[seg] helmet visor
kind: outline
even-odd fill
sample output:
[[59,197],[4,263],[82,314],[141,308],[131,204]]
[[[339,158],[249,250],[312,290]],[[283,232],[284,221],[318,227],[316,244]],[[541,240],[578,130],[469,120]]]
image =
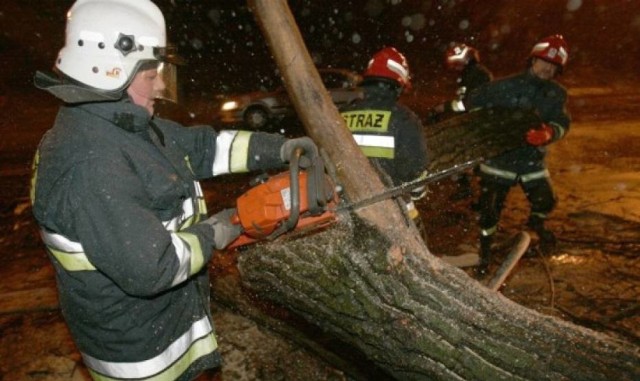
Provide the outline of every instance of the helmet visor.
[[156,98],[166,100],[174,103],[178,103],[178,95],[177,72],[177,66],[174,64],[166,62],[160,62],[157,69],[158,71],[158,75],[164,84],[164,89],[159,91],[155,94]]
[[153,53],[155,58],[160,61],[170,63],[177,65],[185,65],[186,61],[183,57],[178,54],[177,48],[173,45],[169,45],[165,47],[153,47]]

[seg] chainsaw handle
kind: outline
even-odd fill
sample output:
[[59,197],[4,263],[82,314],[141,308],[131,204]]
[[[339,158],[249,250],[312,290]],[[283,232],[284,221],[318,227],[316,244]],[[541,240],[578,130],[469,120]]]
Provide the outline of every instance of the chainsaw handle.
[[290,160],[290,193],[291,203],[290,214],[285,224],[286,231],[292,230],[296,225],[298,221],[300,213],[300,195],[299,172],[300,171],[299,162],[301,156],[303,152],[302,148],[299,147],[294,150],[293,156]]

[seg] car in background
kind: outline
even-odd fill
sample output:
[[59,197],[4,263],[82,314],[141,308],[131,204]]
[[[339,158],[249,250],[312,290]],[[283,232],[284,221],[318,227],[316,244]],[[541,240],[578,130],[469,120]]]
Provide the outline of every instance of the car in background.
[[[268,124],[296,114],[294,108],[284,87],[280,87],[274,91],[269,92],[259,91],[233,96],[223,99],[217,115],[220,121],[224,123],[243,123],[246,127],[256,130],[264,129]],[[362,80],[360,75],[350,70],[333,68],[318,69],[319,74],[324,85],[338,109],[344,107],[363,97],[363,92],[359,85]]]

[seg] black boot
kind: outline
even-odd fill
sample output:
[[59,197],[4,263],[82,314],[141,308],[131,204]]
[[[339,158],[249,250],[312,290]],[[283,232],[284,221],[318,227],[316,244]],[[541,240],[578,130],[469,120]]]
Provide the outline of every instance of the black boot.
[[491,247],[493,240],[493,236],[481,236],[480,239],[480,254],[479,252],[480,261],[478,265],[475,270],[475,273],[479,276],[484,277],[487,273],[490,262],[491,256]]
[[557,241],[554,233],[544,227],[544,219],[536,216],[531,216],[528,222],[528,226],[532,228],[536,233],[539,237],[541,249],[545,252],[549,251],[555,247]]

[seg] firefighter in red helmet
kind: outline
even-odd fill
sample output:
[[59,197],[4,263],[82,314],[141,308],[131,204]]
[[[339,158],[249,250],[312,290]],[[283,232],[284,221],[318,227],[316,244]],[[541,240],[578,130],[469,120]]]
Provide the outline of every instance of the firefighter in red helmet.
[[[423,133],[423,127],[417,115],[408,108],[398,102],[399,96],[407,89],[411,88],[411,76],[408,63],[404,55],[392,47],[386,47],[374,54],[363,74],[364,98],[343,110],[342,115],[356,142],[380,174],[384,182],[389,186],[398,185],[424,175],[428,163],[426,143]],[[426,189],[421,187],[412,192],[411,197],[407,197],[404,201],[407,214],[414,221],[424,237],[424,229],[413,201],[423,197]]]
[[568,46],[562,35],[555,34],[542,39],[534,45],[529,55],[526,70],[522,73],[488,83],[472,92],[463,100],[454,105],[462,111],[466,109],[496,107],[534,111],[540,118],[541,124],[530,129],[522,139],[528,144],[519,148],[490,159],[480,165],[482,192],[480,198],[481,261],[480,272],[488,267],[493,239],[498,226],[500,213],[509,190],[516,185],[521,185],[531,205],[528,226],[536,232],[543,250],[552,248],[556,240],[554,233],[545,227],[545,221],[557,202],[550,181],[550,175],[544,161],[548,145],[564,137],[569,129],[570,117],[566,109],[567,91],[553,79],[564,70],[568,59]]

